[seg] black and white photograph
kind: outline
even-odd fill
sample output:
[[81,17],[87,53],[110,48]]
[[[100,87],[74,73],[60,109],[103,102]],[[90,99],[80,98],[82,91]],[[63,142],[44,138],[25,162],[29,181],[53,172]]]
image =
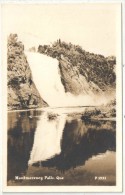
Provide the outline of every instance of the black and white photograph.
[[71,192],[90,191],[105,192],[120,192],[122,189],[122,141],[121,110],[121,3],[98,3],[36,4],[8,4],[2,4],[2,31],[4,42],[4,55],[5,105],[6,114],[5,112],[4,147],[4,160],[5,164],[4,175],[4,190],[10,192],[31,192],[35,191],[42,192],[62,192],[66,191]]

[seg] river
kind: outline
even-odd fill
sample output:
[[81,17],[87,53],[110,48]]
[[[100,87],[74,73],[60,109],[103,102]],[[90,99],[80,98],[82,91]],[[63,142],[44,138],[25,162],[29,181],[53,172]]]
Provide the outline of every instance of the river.
[[116,185],[116,122],[111,120],[86,120],[81,119],[81,113],[84,115],[85,107],[71,107],[67,108],[46,108],[42,109],[8,112],[8,158],[7,177],[8,185],[25,186],[36,185],[40,186],[45,185],[78,185],[82,186],[91,185],[103,185],[107,186]]

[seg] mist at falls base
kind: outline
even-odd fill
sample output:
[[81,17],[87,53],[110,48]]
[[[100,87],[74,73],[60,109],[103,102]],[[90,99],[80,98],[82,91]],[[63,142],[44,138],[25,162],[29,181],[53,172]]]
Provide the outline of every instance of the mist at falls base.
[[65,91],[64,87],[61,81],[61,78],[59,66],[59,62],[58,60],[53,58],[46,55],[35,52],[30,52],[26,51],[25,53],[27,57],[27,60],[31,69],[32,73],[33,80],[42,98],[47,102],[50,107],[59,107],[78,106],[96,106],[100,105],[105,104],[108,102],[111,97],[107,97],[104,93],[100,95],[87,93],[83,91],[83,94],[77,95],[77,96]]

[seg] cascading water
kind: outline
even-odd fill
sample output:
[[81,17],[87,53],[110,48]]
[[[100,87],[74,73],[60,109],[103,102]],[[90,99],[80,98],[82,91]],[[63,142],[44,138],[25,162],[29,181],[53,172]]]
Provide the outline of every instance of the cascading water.
[[27,58],[28,61],[31,69],[34,82],[41,96],[49,105],[50,106],[60,106],[64,101],[63,97],[65,96],[65,91],[60,79],[60,77],[58,65],[58,60],[52,58],[45,55],[33,52],[26,52]]
[[58,60],[53,58],[46,55],[41,54],[36,52],[25,52],[29,64],[32,72],[33,80],[42,98],[47,102],[49,106],[54,107],[58,107],[77,106],[92,106],[103,104],[107,102],[106,97],[105,99],[104,94],[101,96],[100,97],[96,95],[89,94],[87,95],[83,94],[76,96],[70,93],[65,93],[64,87],[61,81],[60,74],[59,64]]

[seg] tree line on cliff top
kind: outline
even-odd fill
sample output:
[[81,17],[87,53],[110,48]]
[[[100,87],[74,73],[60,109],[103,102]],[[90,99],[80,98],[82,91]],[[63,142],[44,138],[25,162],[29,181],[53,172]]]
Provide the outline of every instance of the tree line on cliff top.
[[116,62],[116,58],[113,56],[104,57],[103,55],[96,54],[88,52],[82,49],[82,47],[78,45],[74,45],[71,43],[67,43],[58,39],[60,40],[55,41],[52,45],[39,45],[38,50],[38,52],[45,54],[54,58],[56,58],[60,61],[62,58],[63,57],[69,61],[69,63],[70,63],[79,70],[80,74],[81,74],[87,78],[88,82],[91,81],[98,85],[104,92],[106,88],[109,87],[115,88],[116,80],[116,75],[114,70],[115,68]]

